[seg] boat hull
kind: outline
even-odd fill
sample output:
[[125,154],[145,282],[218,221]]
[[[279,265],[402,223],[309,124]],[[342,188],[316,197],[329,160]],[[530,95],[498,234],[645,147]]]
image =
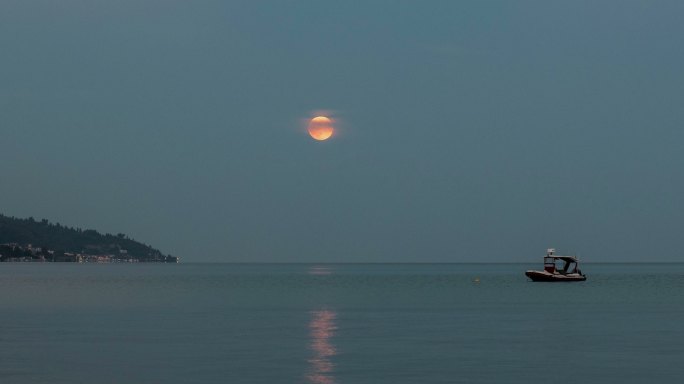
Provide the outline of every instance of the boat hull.
[[566,275],[554,273],[554,274],[544,271],[527,270],[524,274],[533,281],[538,282],[570,282],[585,281],[586,279],[587,276],[575,273]]

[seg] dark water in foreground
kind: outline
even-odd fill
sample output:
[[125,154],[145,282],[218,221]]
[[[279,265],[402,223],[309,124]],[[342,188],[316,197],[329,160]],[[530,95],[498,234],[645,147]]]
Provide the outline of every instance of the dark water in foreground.
[[524,383],[545,379],[557,383],[680,383],[684,373],[684,264],[583,265],[588,282],[559,284],[527,282],[522,271],[539,265],[505,264],[247,265],[216,264],[132,265],[0,264],[0,383]]

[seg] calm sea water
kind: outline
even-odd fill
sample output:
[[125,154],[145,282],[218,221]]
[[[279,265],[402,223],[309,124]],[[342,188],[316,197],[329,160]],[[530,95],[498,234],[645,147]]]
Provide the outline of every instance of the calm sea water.
[[320,383],[524,383],[545,379],[557,383],[680,383],[684,374],[684,264],[584,264],[587,282],[561,284],[528,282],[522,271],[539,265],[509,264],[375,264],[371,265],[243,264],[116,265],[0,264],[0,383]]

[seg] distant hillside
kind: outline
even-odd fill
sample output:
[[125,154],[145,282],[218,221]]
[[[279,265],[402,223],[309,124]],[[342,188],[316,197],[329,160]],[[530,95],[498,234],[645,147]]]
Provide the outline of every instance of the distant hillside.
[[143,262],[156,262],[175,261],[174,257],[164,255],[158,250],[129,238],[121,233],[116,235],[99,233],[95,230],[66,227],[58,223],[51,223],[45,219],[37,221],[32,218],[24,219],[9,217],[0,214],[0,244],[15,243],[23,247],[30,244],[34,247],[52,250],[57,254],[70,253],[93,255],[120,255],[125,254],[129,258]]

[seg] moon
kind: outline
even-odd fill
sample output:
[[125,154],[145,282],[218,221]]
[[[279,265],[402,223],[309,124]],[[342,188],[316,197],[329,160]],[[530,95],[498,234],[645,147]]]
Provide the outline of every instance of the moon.
[[323,116],[317,116],[312,119],[309,123],[308,128],[308,132],[310,136],[314,139],[318,141],[323,141],[329,139],[333,135],[334,131],[333,122],[330,118]]

